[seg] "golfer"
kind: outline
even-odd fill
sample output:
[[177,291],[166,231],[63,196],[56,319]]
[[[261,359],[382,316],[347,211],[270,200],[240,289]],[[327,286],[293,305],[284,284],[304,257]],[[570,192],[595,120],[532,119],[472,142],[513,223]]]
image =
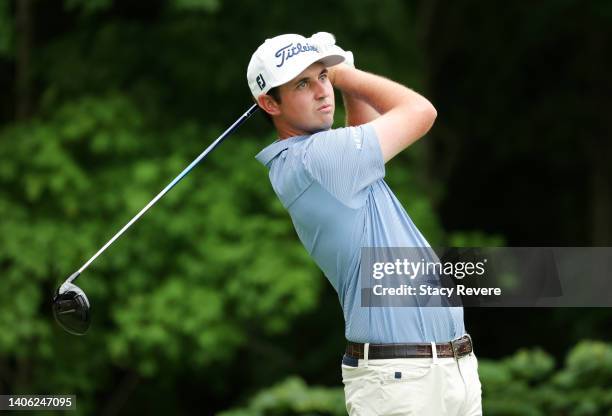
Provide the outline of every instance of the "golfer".
[[[369,307],[361,305],[360,264],[362,247],[425,247],[429,245],[384,180],[386,163],[425,134],[431,127],[436,117],[436,110],[426,98],[395,82],[352,67],[352,53],[343,51],[330,33],[320,32],[308,38],[295,34],[285,34],[266,40],[252,55],[247,71],[248,84],[255,100],[271,120],[277,132],[278,140],[263,149],[255,158],[268,168],[272,187],[291,217],[300,240],[337,292],[344,314],[347,345],[341,364],[347,412],[351,415],[402,415],[463,416],[481,415],[481,386],[471,339],[465,330],[462,307]],[[331,129],[335,107],[334,87],[342,93],[346,109],[346,128]]]

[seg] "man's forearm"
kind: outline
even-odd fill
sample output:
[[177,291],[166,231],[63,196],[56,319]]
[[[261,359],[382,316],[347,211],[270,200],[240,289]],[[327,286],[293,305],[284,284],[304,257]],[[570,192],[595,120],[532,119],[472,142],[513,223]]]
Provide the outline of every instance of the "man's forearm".
[[346,115],[346,126],[358,126],[370,122],[381,115],[370,105],[366,103],[366,102],[347,93],[343,92],[342,94]]
[[410,89],[398,83],[383,77],[356,69],[340,65],[334,68],[332,83],[345,95],[349,96],[351,101],[360,100],[369,105],[379,114],[383,114],[399,105],[406,104],[410,105],[414,107],[431,105],[428,100]]
[[353,99],[364,101],[381,115],[371,121],[380,143],[384,161],[386,162],[427,133],[432,126],[437,115],[436,109],[425,97],[398,83],[383,77],[341,65],[330,68],[330,80],[335,87]]
[[[361,99],[357,98],[357,97],[346,92],[341,91],[346,114],[345,125],[348,126],[358,126],[370,122],[381,115],[370,105]],[[354,66],[350,65],[345,68],[354,68]],[[345,64],[340,64],[340,66],[345,66]]]

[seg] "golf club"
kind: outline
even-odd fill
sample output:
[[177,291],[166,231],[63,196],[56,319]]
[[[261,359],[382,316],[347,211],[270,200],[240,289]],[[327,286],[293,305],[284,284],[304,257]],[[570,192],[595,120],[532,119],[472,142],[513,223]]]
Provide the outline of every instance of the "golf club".
[[69,276],[57,290],[53,298],[53,314],[59,325],[68,332],[77,335],[83,335],[89,329],[91,318],[89,301],[83,290],[72,282],[101,254],[154,204],[160,199],[182,179],[202,160],[228,136],[253,114],[257,111],[259,105],[253,104],[247,111],[228,128],[212,143],[188,166],[175,178],[118,232],[76,272]]

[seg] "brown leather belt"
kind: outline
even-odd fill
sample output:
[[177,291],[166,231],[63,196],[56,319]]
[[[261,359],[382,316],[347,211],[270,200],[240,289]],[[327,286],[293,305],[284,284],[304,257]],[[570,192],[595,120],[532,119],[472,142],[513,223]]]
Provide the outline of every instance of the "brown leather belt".
[[[416,358],[423,358],[432,357],[432,348],[431,344],[421,343],[406,343],[402,344],[369,344],[368,359]],[[465,356],[473,351],[471,336],[467,334],[462,337],[447,343],[436,343],[436,351],[438,357],[452,357],[459,358]],[[346,348],[345,354],[349,357],[356,359],[364,359],[364,344],[351,342],[349,341]]]

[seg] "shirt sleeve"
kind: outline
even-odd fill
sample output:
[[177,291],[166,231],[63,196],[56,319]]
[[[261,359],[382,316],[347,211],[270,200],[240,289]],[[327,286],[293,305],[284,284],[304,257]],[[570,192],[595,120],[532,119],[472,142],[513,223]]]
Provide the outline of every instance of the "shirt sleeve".
[[379,142],[374,129],[369,123],[359,126],[334,129],[312,135],[304,155],[304,164],[306,169],[315,180],[336,198],[348,205],[354,205],[355,199],[361,194],[371,185],[385,176],[384,162]]

